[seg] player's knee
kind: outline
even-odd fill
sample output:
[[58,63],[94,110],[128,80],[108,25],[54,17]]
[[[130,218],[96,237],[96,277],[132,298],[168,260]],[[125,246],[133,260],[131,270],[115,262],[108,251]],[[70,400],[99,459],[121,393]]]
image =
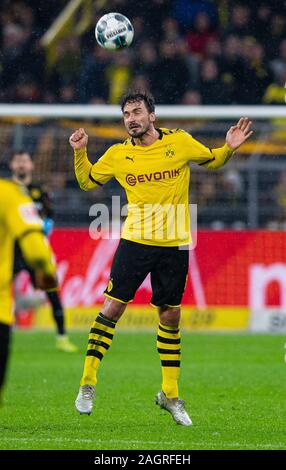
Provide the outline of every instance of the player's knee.
[[171,307],[165,306],[159,308],[159,313],[160,321],[163,325],[176,327],[179,325],[180,319],[181,311],[180,307]]
[[111,319],[115,321],[119,320],[119,319],[122,315],[126,309],[127,305],[120,302],[112,299],[106,298],[102,309],[102,314]]

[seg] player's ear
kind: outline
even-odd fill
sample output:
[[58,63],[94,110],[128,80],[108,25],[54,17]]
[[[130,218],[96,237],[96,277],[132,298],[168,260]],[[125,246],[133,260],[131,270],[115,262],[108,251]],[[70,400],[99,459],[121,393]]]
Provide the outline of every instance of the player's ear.
[[156,118],[155,113],[153,112],[151,113],[150,114],[150,120],[153,124],[155,122]]

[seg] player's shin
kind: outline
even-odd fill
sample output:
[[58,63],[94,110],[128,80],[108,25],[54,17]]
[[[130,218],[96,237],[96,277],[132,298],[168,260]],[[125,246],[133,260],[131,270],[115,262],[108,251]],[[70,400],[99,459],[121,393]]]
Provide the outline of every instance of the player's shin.
[[55,292],[48,292],[47,295],[52,307],[53,316],[57,327],[57,331],[59,335],[64,335],[65,333],[64,317],[64,313],[59,294],[56,290]]
[[179,394],[178,391],[178,384],[180,369],[180,332],[178,327],[174,327],[163,325],[159,322],[157,341],[157,349],[160,356],[162,372],[162,390],[165,394],[167,398],[177,398]]
[[111,345],[112,343],[116,323],[117,322],[106,317],[101,313],[99,313],[92,326],[90,331],[86,356],[85,361],[83,375],[80,384],[81,386],[86,385],[91,385],[95,386],[97,382],[97,371],[103,357]]

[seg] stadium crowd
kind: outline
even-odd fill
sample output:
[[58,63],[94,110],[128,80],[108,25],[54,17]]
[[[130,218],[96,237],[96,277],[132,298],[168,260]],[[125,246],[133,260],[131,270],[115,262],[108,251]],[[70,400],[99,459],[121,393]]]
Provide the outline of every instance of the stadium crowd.
[[[92,26],[79,38],[73,31],[56,43],[56,59],[51,68],[46,65],[46,52],[39,41],[67,2],[58,0],[24,0],[14,1],[2,0],[0,8],[0,102],[16,103],[118,103],[123,93],[131,86],[150,89],[158,103],[175,104],[252,104],[268,103],[284,104],[284,86],[286,79],[286,25],[285,2],[281,0],[270,1],[196,0],[113,0],[106,3],[105,11],[94,13]],[[111,53],[97,46],[94,36],[94,27],[99,17],[107,11],[119,11],[130,18],[135,28],[134,46],[118,53]]]
[[[153,93],[158,104],[285,104],[286,60],[286,9],[284,0],[267,1],[263,0],[140,0],[111,0],[106,2],[105,10],[94,14],[89,28],[79,38],[73,30],[55,44],[53,65],[49,65],[47,53],[41,44],[42,37],[69,0],[1,0],[0,5],[0,103],[118,103],[122,95],[130,86],[149,89]],[[110,204],[112,194],[122,194],[114,181],[94,193],[84,193],[78,190],[67,145],[66,124],[56,123],[25,124],[25,130],[11,126],[9,122],[0,121],[2,151],[0,162],[1,175],[8,176],[11,149],[19,145],[36,155],[36,174],[38,179],[48,183],[57,207],[56,221],[60,224],[86,223],[89,205],[98,199]],[[191,200],[199,204],[199,225],[208,226],[218,222],[218,226],[247,225],[250,200],[250,174],[247,165],[248,153],[240,162],[246,161],[244,167],[232,166],[213,175],[202,174],[194,168],[192,173]],[[282,166],[271,170],[258,165],[257,204],[259,208],[258,225],[264,226],[274,223],[285,226],[285,173],[283,169],[284,153],[275,157],[276,163]],[[129,49],[115,53],[109,52],[98,46],[94,36],[94,27],[99,17],[107,11],[119,11],[130,18],[135,28],[134,45]],[[191,129],[195,136],[207,145],[211,145],[212,138],[223,138],[224,131],[210,127],[202,133],[200,127]],[[90,140],[91,154],[100,155],[113,140],[98,137]],[[268,135],[272,136],[269,123]],[[71,214],[77,214],[76,221]]]

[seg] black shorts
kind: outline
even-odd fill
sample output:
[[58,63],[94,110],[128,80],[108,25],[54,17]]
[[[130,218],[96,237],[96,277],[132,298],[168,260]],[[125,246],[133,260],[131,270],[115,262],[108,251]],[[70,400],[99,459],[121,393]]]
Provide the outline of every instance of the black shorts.
[[188,257],[189,253],[188,249],[180,249],[177,247],[167,247],[151,246],[121,239],[113,259],[109,283],[105,291],[106,296],[122,302],[127,303],[133,300],[135,293],[148,274],[151,273],[152,297],[151,304],[155,306],[179,306],[184,292],[188,271]]

